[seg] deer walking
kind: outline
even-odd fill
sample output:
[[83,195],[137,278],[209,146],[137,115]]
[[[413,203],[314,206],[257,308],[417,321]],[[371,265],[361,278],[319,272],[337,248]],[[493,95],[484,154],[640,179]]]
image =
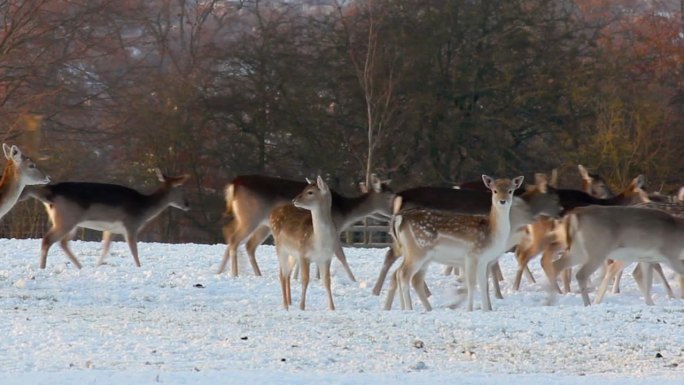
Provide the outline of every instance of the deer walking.
[[44,202],[53,226],[44,237],[41,245],[40,268],[45,269],[48,252],[52,244],[59,241],[61,247],[73,264],[79,269],[83,266],[68,247],[68,242],[74,235],[78,226],[103,232],[103,251],[96,265],[102,265],[109,250],[112,234],[123,234],[133,256],[136,266],[140,267],[137,246],[137,235],[145,225],[156,217],[167,207],[171,206],[185,211],[189,210],[189,204],[180,186],[188,179],[188,175],[169,177],[156,170],[161,185],[152,194],[143,194],[129,187],[113,184],[81,182],[64,182],[30,190],[30,195]]
[[292,202],[274,209],[270,216],[270,226],[273,233],[280,269],[280,277],[284,308],[288,310],[291,303],[291,291],[290,287],[292,268],[296,262],[300,267],[302,290],[300,306],[301,311],[305,309],[306,295],[310,277],[310,263],[315,262],[322,273],[322,278],[328,298],[328,309],[335,310],[331,288],[330,264],[335,253],[341,247],[337,230],[331,214],[332,198],[331,190],[319,175],[315,184],[308,185]]
[[[575,265],[581,265],[576,275],[584,304],[588,306],[590,302],[587,291],[588,281],[592,273],[605,263],[606,259],[627,262],[665,263],[679,274],[684,274],[684,219],[674,217],[663,211],[648,208],[628,207],[610,207],[590,206],[577,209],[565,217],[558,231],[560,237],[564,237],[569,249],[561,258],[553,262],[553,281],[558,272]],[[636,279],[648,305],[653,303],[650,294],[651,269],[644,269],[645,280]],[[607,288],[609,282],[621,267],[620,263],[605,275],[599,288],[594,303],[600,302]]]

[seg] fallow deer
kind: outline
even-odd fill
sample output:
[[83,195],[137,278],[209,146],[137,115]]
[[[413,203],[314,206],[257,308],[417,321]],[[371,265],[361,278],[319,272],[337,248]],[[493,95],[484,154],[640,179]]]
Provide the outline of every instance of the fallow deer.
[[[552,264],[553,273],[551,280],[555,281],[555,275],[566,268],[581,264],[576,276],[581,291],[583,302],[587,307],[590,303],[586,285],[591,274],[604,264],[607,259],[630,262],[665,263],[679,274],[684,274],[684,219],[674,217],[660,210],[635,207],[610,207],[590,206],[576,209],[563,220],[557,231],[569,247],[567,252]],[[637,280],[647,303],[651,304],[650,291],[651,269],[645,269],[646,280]],[[609,270],[609,274],[605,275],[597,293],[595,304],[600,301],[615,270]]]
[[425,209],[406,210],[393,217],[391,229],[396,245],[403,256],[402,264],[396,271],[388,296],[386,308],[390,308],[394,292],[398,286],[403,306],[411,310],[411,304],[409,282],[412,283],[423,305],[427,310],[431,309],[425,290],[424,276],[429,263],[434,261],[449,265],[463,265],[465,269],[467,292],[467,310],[472,311],[476,280],[481,290],[483,310],[491,310],[487,280],[489,266],[504,253],[511,228],[510,213],[514,191],[522,184],[523,176],[512,179],[493,179],[483,174],[483,182],[492,190],[490,216],[457,214]]
[[189,210],[189,204],[180,186],[188,179],[188,175],[169,177],[156,170],[161,184],[152,194],[143,194],[129,187],[113,184],[81,182],[64,182],[33,189],[28,194],[44,202],[53,226],[42,240],[40,260],[40,268],[44,270],[49,249],[55,242],[60,241],[60,246],[74,265],[80,269],[82,265],[68,247],[68,242],[73,236],[78,226],[103,232],[103,250],[97,264],[101,266],[108,252],[112,233],[124,235],[133,257],[136,266],[140,267],[137,246],[137,235],[145,225],[156,217],[166,208],[171,206],[185,211]]
[[[615,195],[605,180],[599,174],[590,173],[583,165],[578,165],[578,169],[582,180],[582,190],[595,197],[603,199],[609,198]],[[661,266],[658,264],[638,263],[632,273],[633,276],[638,283],[640,279],[643,276],[642,269],[654,269],[661,280],[669,298],[674,296],[671,288],[665,276]],[[641,195],[641,202],[637,202],[635,206],[645,205],[646,207],[658,205],[666,206],[668,201],[658,194],[647,194],[645,193]],[[622,273],[623,262],[617,260],[617,265],[612,265],[612,261],[609,261],[610,268],[605,271],[614,275],[613,289],[613,293],[619,293]],[[630,205],[635,204],[630,201]],[[663,208],[662,207],[653,207],[655,208]],[[615,273],[611,272],[618,271]]]
[[[228,214],[233,216],[232,221],[224,227],[224,233],[228,244],[218,271],[219,275],[224,271],[229,260],[231,261],[231,275],[238,276],[237,253],[238,247],[246,240],[247,253],[255,275],[261,275],[255,256],[255,250],[271,233],[269,226],[269,215],[274,208],[289,202],[308,185],[304,182],[259,175],[244,175],[236,177],[226,188],[225,193]],[[340,232],[366,216],[378,213],[389,217],[392,194],[376,175],[371,175],[371,189],[357,197],[345,197],[331,190],[332,202],[331,212],[335,228]],[[351,280],[355,282],[355,278],[349,267],[343,250],[340,246],[335,253]]]
[[284,308],[288,309],[291,304],[290,278],[294,262],[300,267],[301,273],[302,292],[300,306],[301,311],[305,309],[306,293],[309,281],[309,267],[311,262],[316,263],[321,272],[328,299],[328,309],[335,310],[331,288],[330,264],[335,253],[341,247],[338,233],[331,214],[332,198],[332,192],[319,175],[315,184],[308,185],[292,202],[275,208],[270,215],[270,227],[273,233],[280,269],[280,277]]
[[[485,217],[491,212],[491,192],[487,192],[468,189],[457,189],[433,187],[418,187],[398,192],[394,201],[393,213],[397,215],[400,211],[421,208],[458,214],[477,215]],[[510,213],[511,227],[511,234],[507,242],[507,250],[518,244],[521,236],[521,232],[526,225],[533,222],[540,215],[557,216],[559,211],[557,196],[546,194],[546,184],[539,184],[529,188],[518,197],[514,198]],[[391,247],[387,252],[380,272],[372,292],[375,295],[379,295],[385,280],[387,273],[396,260],[401,256]],[[501,298],[496,279],[494,288],[497,292],[497,298]]]
[[4,217],[18,201],[25,186],[32,185],[40,185],[49,183],[50,179],[42,172],[30,158],[23,154],[19,148],[15,145],[11,147],[3,142],[3,148],[4,154],[8,162],[0,180],[0,218]]
[[[549,185],[549,194],[556,194],[563,209],[562,214],[566,214],[577,208],[591,205],[606,206],[626,206],[648,201],[647,193],[642,189],[644,182],[644,177],[640,175],[631,181],[629,185],[619,194],[605,199],[596,198],[582,191],[569,189],[558,189]],[[542,254],[541,265],[553,289],[560,293],[562,292],[555,279],[550,278],[556,276],[552,266],[553,258],[567,246],[560,240],[551,238],[547,243],[547,245]],[[566,291],[569,291],[569,281],[566,281]]]

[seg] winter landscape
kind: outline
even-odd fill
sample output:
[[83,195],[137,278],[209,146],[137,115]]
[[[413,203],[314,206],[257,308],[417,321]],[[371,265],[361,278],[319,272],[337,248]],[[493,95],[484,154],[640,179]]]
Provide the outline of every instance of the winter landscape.
[[[273,246],[261,246],[257,255],[264,276],[256,278],[241,255],[241,277],[215,274],[226,245],[139,243],[142,268],[135,267],[124,242],[114,242],[107,265],[94,267],[101,246],[94,242],[72,242],[72,248],[85,267],[77,271],[56,246],[51,250],[45,271],[38,269],[39,240],[1,239],[0,244],[0,335],[0,384],[216,384],[220,383],[281,384],[427,384],[448,383],[471,384],[684,384],[684,300],[667,298],[658,280],[654,289],[655,306],[645,306],[631,275],[624,275],[621,294],[609,294],[600,306],[583,307],[579,294],[550,297],[537,260],[530,263],[538,283],[524,281],[520,293],[509,289],[516,265],[510,254],[502,257],[504,300],[493,300],[494,312],[452,310],[447,306],[455,301],[458,284],[454,278],[443,276],[439,267],[434,265],[428,275],[435,311],[424,312],[414,295],[416,311],[381,310],[387,285],[380,298],[370,294],[384,254],[384,249],[345,249],[358,282],[350,282],[337,262],[333,262],[333,291],[338,311],[326,311],[325,293],[318,279],[311,282],[306,311],[283,309]],[[293,303],[299,303],[299,282],[293,281]]]

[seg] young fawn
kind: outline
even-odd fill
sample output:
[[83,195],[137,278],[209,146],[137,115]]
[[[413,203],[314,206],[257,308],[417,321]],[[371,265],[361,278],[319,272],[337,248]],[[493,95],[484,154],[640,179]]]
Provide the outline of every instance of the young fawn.
[[331,289],[330,265],[336,250],[341,247],[337,231],[331,215],[331,190],[319,175],[315,184],[309,185],[289,204],[278,207],[270,214],[270,226],[274,236],[276,252],[279,260],[281,286],[283,297],[283,304],[286,310],[291,304],[291,295],[290,284],[292,269],[296,262],[300,267],[301,275],[302,291],[300,309],[305,310],[306,293],[310,276],[310,263],[315,262],[321,272],[328,299],[328,309],[335,310]]

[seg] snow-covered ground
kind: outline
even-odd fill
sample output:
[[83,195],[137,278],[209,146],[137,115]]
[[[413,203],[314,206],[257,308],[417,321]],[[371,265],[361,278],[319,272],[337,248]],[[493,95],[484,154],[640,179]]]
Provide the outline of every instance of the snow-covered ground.
[[72,247],[84,266],[80,272],[68,263],[57,245],[51,250],[46,271],[37,268],[40,240],[0,240],[0,384],[207,384],[211,383],[270,384],[310,383],[323,384],[426,384],[449,383],[472,384],[684,384],[684,300],[667,299],[659,283],[654,287],[656,307],[645,306],[630,275],[623,279],[623,294],[608,295],[601,306],[583,307],[579,295],[558,296],[549,307],[538,260],[530,263],[540,283],[532,285],[524,281],[521,293],[509,290],[516,263],[510,256],[503,256],[505,300],[493,300],[494,312],[451,310],[446,306],[454,300],[457,285],[453,277],[443,277],[439,266],[433,266],[428,277],[435,311],[425,313],[416,298],[416,311],[380,310],[385,296],[373,297],[371,290],[385,250],[347,249],[348,258],[359,282],[351,283],[338,264],[334,263],[333,291],[338,311],[326,311],[325,291],[316,279],[310,285],[306,311],[298,310],[300,283],[293,281],[294,310],[283,311],[274,248],[262,245],[257,254],[264,277],[255,277],[243,256],[239,262],[243,273],[239,278],[214,274],[226,246],[222,245],[139,243],[142,268],[135,268],[125,243],[114,242],[107,266],[94,267],[101,246],[92,242],[71,242]]

